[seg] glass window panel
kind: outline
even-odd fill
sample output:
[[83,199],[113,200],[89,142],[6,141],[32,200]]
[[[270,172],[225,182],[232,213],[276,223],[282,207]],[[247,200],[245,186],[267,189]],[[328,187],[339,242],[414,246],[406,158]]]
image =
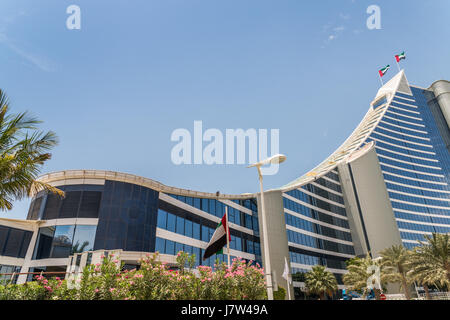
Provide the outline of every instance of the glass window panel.
[[55,227],[44,227],[39,229],[39,234],[37,243],[34,254],[34,259],[45,259],[50,257],[51,247],[55,230]]
[[228,210],[228,218],[229,222],[234,223],[235,221],[235,209],[232,207],[227,206]]
[[47,195],[47,200],[43,216],[43,220],[46,220],[55,219],[58,217],[58,213],[61,202],[61,198],[58,196],[51,193]]
[[164,254],[165,252],[165,240],[161,238],[158,238],[157,236],[156,241],[155,250],[160,253]]
[[201,202],[201,210],[206,211],[204,212],[209,212],[209,200],[207,199],[203,199],[202,197]]
[[175,254],[176,254],[181,251],[184,251],[184,245],[180,243],[176,242],[175,245]]
[[164,211],[160,209],[158,210],[157,225],[158,227],[164,229],[166,229],[167,225],[167,213]]
[[64,199],[62,201],[60,212],[58,218],[76,218],[77,216],[79,206],[81,198],[81,191],[74,191],[70,192],[66,192],[65,195]]
[[207,242],[209,242],[209,228],[205,226],[202,226],[202,241]]
[[94,241],[95,241],[96,230],[96,226],[84,225],[77,225],[75,229],[75,233],[74,235],[72,249],[72,253],[79,253],[93,250]]
[[245,215],[245,227],[251,229],[252,229],[252,217],[250,215],[246,214]]
[[6,242],[9,230],[9,228],[1,226],[0,227],[0,255],[3,255],[3,249]]
[[192,229],[193,225],[192,221],[188,220],[185,220],[185,235],[188,237],[192,237],[193,235],[193,233]]
[[216,216],[221,217],[224,215],[224,207],[223,203],[219,202],[221,201],[216,201]]
[[183,235],[184,235],[184,219],[180,217],[176,217],[176,233]]
[[247,240],[247,252],[250,253],[254,253],[253,242],[249,240]]
[[175,232],[176,216],[172,214],[168,213],[167,214],[167,230],[174,232]]
[[24,233],[24,231],[17,229],[10,228],[10,230],[8,238],[6,244],[4,248],[3,255],[13,257],[18,257],[20,252],[22,242]]
[[170,240],[166,240],[166,254],[174,255],[175,254],[174,250],[175,252],[175,244],[174,242]]
[[79,212],[78,217],[87,218],[98,218],[99,209],[101,200],[102,192],[96,191],[84,191],[82,195],[82,197]]
[[241,251],[242,251],[242,239],[240,237],[236,237],[236,250]]
[[201,199],[199,198],[194,198],[194,207],[198,208],[196,209],[201,209]]
[[235,214],[234,223],[238,225],[241,225],[241,212],[237,210],[236,209]]
[[193,223],[193,238],[200,240],[200,224],[196,223]]
[[74,231],[74,225],[66,225],[62,226],[56,226],[55,232],[52,245],[51,258],[65,258],[69,256],[71,252],[72,247],[72,243]]
[[214,214],[212,215],[216,215],[216,209],[215,200],[211,199],[209,199],[209,213]]
[[31,239],[33,233],[28,231],[24,231],[24,237],[20,253],[19,254],[19,258],[25,258],[26,253],[28,249]]
[[29,218],[27,219],[33,220],[37,220],[39,217],[39,213],[42,202],[43,196],[40,196],[33,201],[33,204],[32,209],[30,205],[30,211]]

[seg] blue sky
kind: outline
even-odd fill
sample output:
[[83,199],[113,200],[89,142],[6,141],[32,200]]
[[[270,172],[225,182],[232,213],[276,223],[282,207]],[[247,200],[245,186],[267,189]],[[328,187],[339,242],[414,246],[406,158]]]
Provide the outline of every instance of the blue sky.
[[[176,166],[171,162],[170,153],[174,143],[169,140],[172,130],[179,128],[193,129],[193,120],[202,120],[205,129],[250,128],[280,129],[280,151],[288,156],[277,175],[265,177],[265,188],[280,186],[303,174],[320,162],[342,143],[363,117],[379,86],[377,69],[391,63],[387,80],[397,72],[394,55],[405,50],[407,59],[401,63],[411,84],[427,87],[436,79],[450,79],[450,26],[450,2],[446,0],[423,1],[413,0],[381,1],[338,0],[306,1],[290,0],[278,1],[134,0],[105,1],[101,0],[1,0],[0,5],[0,87],[7,92],[14,112],[29,110],[45,122],[42,128],[54,130],[60,138],[60,145],[53,150],[53,158],[43,167],[43,172],[71,169],[100,169],[127,172],[151,178],[166,184],[203,191],[229,193],[256,192],[258,187],[256,169],[246,169],[244,165]],[[68,30],[66,9],[71,3],[81,7],[81,30]],[[366,8],[373,3],[381,8],[381,30],[368,30]],[[0,213],[0,217],[25,218],[29,201],[16,202],[13,211]]]

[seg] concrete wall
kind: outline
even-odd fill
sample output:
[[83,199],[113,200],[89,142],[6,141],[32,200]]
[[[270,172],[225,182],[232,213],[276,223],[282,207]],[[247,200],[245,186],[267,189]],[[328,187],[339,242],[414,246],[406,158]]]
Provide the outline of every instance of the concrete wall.
[[341,163],[343,164],[338,165],[338,170],[340,178],[344,201],[346,209],[348,221],[350,227],[352,239],[354,244],[355,255],[361,257],[365,257],[369,251],[365,237],[360,214],[352,180],[349,167],[346,163]]
[[[393,245],[401,245],[402,243],[387,190],[376,153],[373,147],[358,157],[350,160],[347,164],[351,179],[354,188],[345,187],[345,194],[354,193],[350,198],[355,197],[358,210],[351,210],[352,219],[356,221],[355,226],[360,241],[367,243],[367,249],[370,251],[373,258],[378,257],[380,251]],[[361,234],[363,235],[361,240]]]
[[[264,199],[266,216],[267,232],[268,233],[267,237],[263,232],[261,213],[261,198],[259,193],[257,197],[258,203],[258,215],[261,244],[262,259],[264,269],[267,264],[265,260],[265,252],[263,242],[267,239],[268,243],[271,268],[273,277],[273,281],[275,284],[274,291],[277,290],[277,286],[280,286],[287,290],[287,282],[282,276],[285,264],[285,257],[290,267],[290,263],[287,236],[287,235],[282,197],[281,191],[275,190],[275,191],[264,192]],[[294,296],[292,284],[290,287],[292,300]],[[286,300],[288,296],[286,291]]]

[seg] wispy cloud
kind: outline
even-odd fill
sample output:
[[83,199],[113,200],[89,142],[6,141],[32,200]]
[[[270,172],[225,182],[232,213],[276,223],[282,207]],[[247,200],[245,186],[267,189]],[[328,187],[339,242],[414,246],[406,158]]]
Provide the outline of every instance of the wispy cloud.
[[26,15],[22,10],[18,13],[7,17],[3,17],[0,23],[0,45],[4,46],[29,63],[30,63],[41,70],[45,72],[52,72],[56,70],[55,64],[46,58],[41,56],[34,53],[29,52],[21,48],[11,39],[7,35],[7,26],[14,23],[19,17]]
[[349,20],[351,16],[349,15],[351,14],[340,13],[339,16],[342,20]]
[[326,33],[326,36],[321,47],[322,48],[324,48],[332,42],[339,38],[348,28],[347,27],[351,18],[351,14],[341,12],[335,20],[336,21],[329,22],[322,26],[322,33]]
[[326,47],[330,42],[336,40],[340,35],[342,33],[346,30],[346,27],[342,25],[340,25],[330,29],[330,27],[329,27],[324,31],[327,31],[328,34],[327,37],[322,46],[322,48]]

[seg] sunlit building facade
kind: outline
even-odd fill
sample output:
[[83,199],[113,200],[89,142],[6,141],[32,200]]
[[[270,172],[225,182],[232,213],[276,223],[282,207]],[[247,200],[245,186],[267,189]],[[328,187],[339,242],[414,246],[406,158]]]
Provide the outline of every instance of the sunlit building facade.
[[[231,232],[230,255],[266,265],[269,261],[273,270],[274,286],[287,286],[282,276],[285,257],[289,261],[294,279],[294,286],[302,288],[303,284],[301,275],[316,265],[323,265],[336,276],[341,287],[347,259],[368,254],[375,258],[385,247],[401,244],[410,248],[424,241],[424,236],[433,232],[450,233],[450,133],[450,82],[441,80],[434,83],[428,89],[410,86],[402,70],[379,89],[362,121],[344,143],[324,161],[302,176],[279,188],[266,191],[264,196],[268,230],[266,235],[261,233],[261,194],[232,195],[200,192],[167,186],[153,180],[124,173],[96,170],[71,170],[46,174],[39,179],[60,188],[67,194],[64,200],[52,194],[39,193],[34,196],[26,220],[0,219],[0,281],[10,278],[20,283],[32,279],[31,272],[66,272],[81,261],[90,263],[92,255],[82,258],[81,253],[114,250],[122,252],[124,263],[131,267],[138,267],[138,258],[148,252],[159,252],[168,263],[173,262],[177,252],[184,251],[197,255],[196,264],[213,265],[215,260],[226,261],[225,255],[216,255],[202,262],[203,251],[227,207]],[[268,255],[264,253],[263,240],[268,242]]]

